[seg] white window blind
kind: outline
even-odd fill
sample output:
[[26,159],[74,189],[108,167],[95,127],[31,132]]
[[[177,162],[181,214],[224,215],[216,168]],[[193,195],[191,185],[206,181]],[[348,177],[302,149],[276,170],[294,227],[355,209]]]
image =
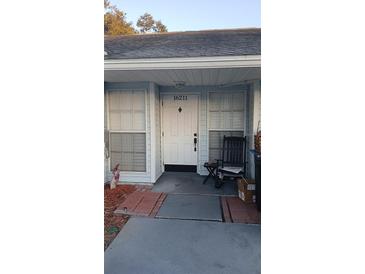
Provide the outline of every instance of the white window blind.
[[138,91],[132,90],[130,91],[114,91],[110,92],[109,97],[109,112],[110,130],[129,131],[145,131],[145,91]]
[[211,92],[209,95],[209,161],[214,161],[222,158],[223,136],[232,136],[243,137],[244,133],[245,103],[246,105],[245,97],[243,92]]
[[118,163],[120,164],[120,169],[123,171],[134,171],[141,172],[146,171],[146,137],[144,133],[110,133],[111,159],[111,169]]
[[229,130],[235,129],[239,130],[243,130],[244,126],[244,111],[245,99],[243,91],[239,93],[235,92],[228,93],[230,92],[220,93],[215,92],[213,93],[209,93],[209,129],[213,129],[218,130],[218,129]]

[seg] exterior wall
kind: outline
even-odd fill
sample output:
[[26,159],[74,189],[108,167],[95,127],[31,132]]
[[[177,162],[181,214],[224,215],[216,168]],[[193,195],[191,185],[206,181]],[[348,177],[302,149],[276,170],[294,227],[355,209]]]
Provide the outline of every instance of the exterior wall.
[[159,88],[154,82],[149,84],[150,101],[151,109],[150,114],[151,120],[150,125],[151,123],[151,156],[152,154],[151,161],[151,182],[156,182],[158,178],[162,175],[161,152],[161,138],[160,115],[160,103]]
[[[253,137],[256,130],[257,124],[260,119],[260,82],[256,81],[249,85],[243,85],[222,87],[214,86],[192,86],[179,88],[163,86],[159,86],[154,83],[140,82],[142,83],[105,83],[105,97],[108,98],[108,92],[115,90],[121,90],[142,89],[146,90],[146,172],[121,172],[120,179],[122,182],[135,183],[155,183],[161,175],[163,171],[161,135],[161,119],[160,97],[162,93],[199,94],[198,141],[198,160],[197,173],[201,175],[206,175],[208,174],[203,165],[208,161],[209,153],[209,132],[208,128],[209,120],[208,114],[209,106],[209,92],[245,92],[245,98],[246,110],[244,114],[244,133],[248,138],[248,149],[253,149]],[[110,166],[110,159],[104,158],[104,164],[106,168],[105,176],[105,180],[109,181],[111,177]],[[249,164],[247,169],[249,177],[253,178],[254,172],[253,159],[250,153],[248,153]],[[109,130],[108,119],[108,107],[107,100],[105,100],[105,119],[106,129]]]
[[155,142],[156,146],[156,152],[155,175],[155,180],[156,180],[161,176],[163,171],[162,168],[161,146],[161,128],[160,99],[160,93],[159,88],[156,84],[155,87],[155,116],[156,126],[155,124],[156,132],[156,138]]

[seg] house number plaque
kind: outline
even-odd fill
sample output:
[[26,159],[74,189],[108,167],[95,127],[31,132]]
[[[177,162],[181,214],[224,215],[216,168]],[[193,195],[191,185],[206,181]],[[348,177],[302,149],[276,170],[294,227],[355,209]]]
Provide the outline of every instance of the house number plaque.
[[186,96],[174,96],[174,101],[179,100],[188,100],[188,97]]

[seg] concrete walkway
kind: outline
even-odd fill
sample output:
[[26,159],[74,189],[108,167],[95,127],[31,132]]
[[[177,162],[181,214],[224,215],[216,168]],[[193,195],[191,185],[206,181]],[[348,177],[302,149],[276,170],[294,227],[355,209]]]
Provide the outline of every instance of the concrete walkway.
[[179,219],[196,220],[200,220],[223,221],[220,202],[220,198],[218,196],[198,195],[187,195],[169,194],[163,203],[156,216],[158,218]]
[[206,273],[212,274],[217,273],[232,273],[251,274],[260,273],[260,225],[253,225],[200,221],[163,219],[157,219],[138,217],[132,217],[105,252],[105,274],[138,273],[175,274],[197,273],[201,274]]

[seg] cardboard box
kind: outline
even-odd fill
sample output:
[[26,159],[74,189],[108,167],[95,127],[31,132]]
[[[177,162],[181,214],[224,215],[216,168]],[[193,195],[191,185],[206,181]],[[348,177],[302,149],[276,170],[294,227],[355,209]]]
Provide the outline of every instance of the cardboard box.
[[251,179],[238,179],[237,182],[238,190],[238,194],[239,198],[243,200],[246,203],[254,203],[256,202],[255,187],[255,181]]

